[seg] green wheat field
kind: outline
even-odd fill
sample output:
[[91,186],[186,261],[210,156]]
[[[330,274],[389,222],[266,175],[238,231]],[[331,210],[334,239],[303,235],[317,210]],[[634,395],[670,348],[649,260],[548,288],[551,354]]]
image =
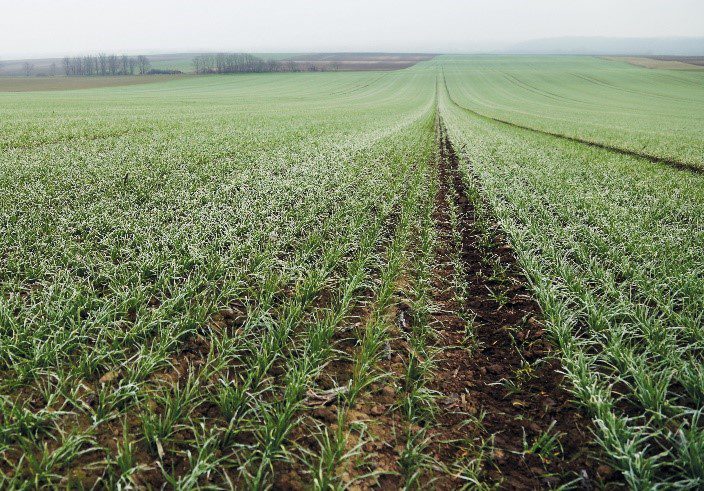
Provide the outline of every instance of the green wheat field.
[[[397,71],[247,74],[192,76],[135,85],[46,92],[0,93],[0,486],[4,489],[369,489],[490,489],[520,467],[530,488],[590,485],[608,489],[702,489],[704,479],[704,70],[649,69],[595,57],[446,55]],[[503,328],[513,362],[496,360],[493,331]],[[516,432],[498,432],[503,407]],[[542,386],[547,367],[560,383]],[[559,401],[547,413],[537,401]],[[533,357],[536,331],[543,349]]]

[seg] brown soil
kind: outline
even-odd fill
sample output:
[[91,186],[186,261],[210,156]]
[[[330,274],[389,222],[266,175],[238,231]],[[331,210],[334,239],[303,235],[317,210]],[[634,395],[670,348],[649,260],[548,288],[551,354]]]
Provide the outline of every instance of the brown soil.
[[396,60],[382,61],[369,60],[367,61],[316,61],[312,62],[294,61],[299,66],[301,70],[306,71],[311,67],[315,67],[316,70],[327,71],[387,71],[398,70],[408,68],[418,63],[418,61],[400,61]]
[[22,92],[45,91],[58,91],[123,86],[153,83],[184,79],[190,75],[145,75],[143,76],[71,77],[60,76],[50,77],[0,77],[0,92]]
[[321,53],[317,54],[298,55],[289,59],[298,64],[304,69],[311,67],[321,70],[360,71],[378,70],[385,71],[402,69],[410,67],[420,62],[430,60],[437,55],[422,53]]
[[684,63],[686,64],[700,66],[704,66],[704,56],[649,56],[649,58],[661,61],[667,61]]
[[[438,334],[436,366],[430,388],[437,392],[439,409],[436,421],[429,423],[426,435],[430,443],[424,452],[441,465],[426,470],[420,486],[429,489],[456,489],[468,483],[456,475],[457,463],[480,459],[482,470],[478,475],[482,482],[505,489],[543,489],[568,484],[577,489],[621,488],[620,475],[599,461],[599,448],[591,441],[590,422],[575,406],[564,388],[560,367],[541,322],[539,306],[531,297],[519,272],[510,246],[494,227],[490,252],[480,246],[475,209],[459,173],[459,160],[444,132],[439,125],[440,157],[438,168],[440,184],[434,215],[438,235],[437,266],[434,272],[432,300],[436,308],[431,320]],[[362,444],[363,455],[344,464],[337,472],[351,489],[401,489],[405,484],[400,463],[408,431],[417,432],[420,426],[410,426],[397,406],[403,395],[403,373],[410,349],[402,334],[409,304],[406,300],[407,284],[403,276],[397,281],[396,304],[388,313],[390,343],[378,369],[390,376],[363,393],[347,414],[347,429],[354,422],[363,421],[367,427]],[[352,376],[352,362],[369,315],[369,308],[360,306],[352,317],[350,329],[337,331],[334,344],[346,356],[339,356],[330,362],[317,382],[317,390],[327,391],[344,385]],[[446,200],[453,188],[461,211],[462,259],[469,288],[467,305],[457,305],[453,289],[451,224]],[[337,426],[337,400],[332,399],[311,410],[309,422],[299,426],[290,439],[315,452],[318,446],[312,436],[320,431],[316,426],[324,425],[333,431]],[[309,477],[302,466],[290,463],[277,468],[274,489],[305,489]],[[477,347],[471,350],[464,345],[464,322],[458,313],[465,311],[476,313]],[[559,444],[549,455],[524,451],[543,433],[557,436]],[[485,260],[488,254],[495,254],[509,271],[508,279],[498,283],[490,279],[491,271]],[[504,288],[508,301],[502,306],[489,293]],[[347,450],[360,442],[357,433],[351,432]]]
[[698,70],[704,68],[704,57],[700,56],[609,56],[604,56],[603,58],[614,61],[623,62],[650,69],[688,70]]
[[[571,402],[569,393],[562,387],[563,381],[558,360],[553,356],[551,344],[541,324],[539,306],[531,297],[519,272],[510,246],[499,234],[494,234],[491,253],[497,255],[501,264],[508,268],[508,280],[499,284],[491,279],[491,268],[485,264],[486,251],[479,245],[476,213],[459,172],[459,160],[442,126],[438,124],[440,145],[439,176],[440,184],[435,217],[441,242],[434,298],[439,312],[436,316],[441,341],[445,349],[438,358],[434,389],[442,393],[439,423],[434,440],[471,439],[472,424],[462,426],[468,415],[481,422],[473,425],[493,448],[484,467],[483,480],[506,489],[540,489],[575,481],[575,487],[586,489],[607,485],[618,478],[615,472],[597,460],[597,447],[591,443],[589,422]],[[469,288],[467,305],[457,306],[451,289],[453,270],[450,260],[452,245],[448,239],[452,231],[445,200],[452,186],[456,192],[456,204],[461,212],[462,258]],[[562,450],[549,455],[524,452],[525,442],[530,446],[542,433],[558,435]],[[476,314],[476,350],[461,349],[464,337],[464,322],[457,314],[458,308]],[[467,450],[449,445],[438,445],[439,458],[448,463],[461,457]],[[501,289],[505,290],[507,301],[502,307],[489,293]]]
[[[467,483],[452,473],[458,470],[457,463],[481,459],[480,481],[506,489],[545,489],[570,483],[577,489],[619,488],[620,476],[598,460],[598,447],[591,442],[589,419],[578,411],[564,387],[559,365],[540,320],[539,307],[528,293],[511,249],[494,227],[490,252],[480,246],[475,209],[459,173],[459,159],[439,124],[440,158],[438,165],[439,186],[434,215],[438,235],[437,265],[434,271],[432,301],[436,308],[431,321],[438,334],[436,347],[440,349],[430,387],[438,393],[438,419],[428,424],[426,436],[430,442],[425,452],[440,465],[426,470],[420,486],[429,489],[456,489]],[[351,489],[401,489],[405,484],[399,460],[406,444],[407,431],[419,432],[420,426],[410,426],[398,406],[403,396],[404,369],[411,349],[402,333],[410,304],[405,297],[410,288],[404,276],[397,281],[396,304],[388,313],[390,344],[377,369],[389,376],[362,393],[347,415],[346,428],[355,422],[365,422],[366,428],[362,445],[363,455],[346,462],[336,472]],[[349,323],[350,329],[337,331],[334,342],[342,354],[330,362],[316,384],[318,392],[344,386],[352,376],[352,363],[370,313],[369,305],[357,308]],[[466,305],[458,305],[453,290],[452,231],[446,199],[454,189],[462,223],[462,258],[470,298]],[[318,448],[312,435],[319,433],[318,424],[333,430],[337,427],[337,400],[333,398],[310,411],[310,417],[291,434],[292,441],[315,452]],[[274,489],[305,489],[309,477],[302,465],[291,463],[277,466]],[[471,350],[464,345],[464,322],[458,313],[465,311],[476,313],[477,347]],[[548,455],[524,450],[545,432],[558,437],[559,445]],[[491,272],[485,261],[487,254],[496,254],[510,273],[500,284],[490,279]],[[506,290],[507,302],[502,306],[493,299],[489,291]],[[350,432],[347,450],[360,442],[358,433]]]

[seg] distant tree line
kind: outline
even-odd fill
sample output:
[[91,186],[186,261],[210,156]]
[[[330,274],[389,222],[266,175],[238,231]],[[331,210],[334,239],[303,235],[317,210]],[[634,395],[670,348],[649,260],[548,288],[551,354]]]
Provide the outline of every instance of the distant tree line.
[[219,73],[257,73],[280,72],[323,71],[322,67],[312,64],[305,65],[291,61],[284,61],[266,60],[247,53],[221,53],[217,54],[207,54],[199,55],[193,58],[193,64],[196,74]]
[[63,58],[63,65],[64,71],[67,76],[109,76],[132,75],[138,74],[141,75],[149,74],[151,69],[151,64],[148,58],[142,55],[135,57],[125,55],[105,54],[100,54],[96,56],[91,55],[75,57],[67,57]]
[[[22,69],[25,76],[28,77],[32,76],[35,68],[34,64],[28,61],[22,64]],[[48,75],[52,77],[56,75],[57,66],[55,62],[52,62],[48,68]],[[39,76],[46,76],[47,74],[46,72],[36,75]]]
[[23,65],[23,69],[24,73],[27,77],[31,76],[34,69],[34,64],[30,62],[24,62]]

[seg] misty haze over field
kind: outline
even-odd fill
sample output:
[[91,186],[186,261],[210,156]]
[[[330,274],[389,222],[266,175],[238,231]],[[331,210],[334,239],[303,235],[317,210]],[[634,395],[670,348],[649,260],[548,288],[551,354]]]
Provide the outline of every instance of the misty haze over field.
[[459,1],[454,0],[390,2],[384,1],[263,0],[256,2],[234,2],[169,0],[108,2],[30,0],[6,5],[3,12],[3,25],[0,31],[0,58],[47,57],[105,52],[146,53],[225,51],[268,52],[508,52],[631,54],[704,54],[704,2],[697,0],[644,0],[637,3],[625,0],[600,0],[573,2],[550,0]]

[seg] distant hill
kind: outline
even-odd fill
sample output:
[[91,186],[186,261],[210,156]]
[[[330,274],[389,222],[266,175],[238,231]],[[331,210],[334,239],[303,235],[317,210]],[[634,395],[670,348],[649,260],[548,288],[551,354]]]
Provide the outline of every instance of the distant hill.
[[588,37],[563,37],[555,38],[537,39],[518,43],[502,51],[507,53],[522,54],[582,54],[605,55],[667,55],[690,56],[704,55],[704,37],[643,38]]

